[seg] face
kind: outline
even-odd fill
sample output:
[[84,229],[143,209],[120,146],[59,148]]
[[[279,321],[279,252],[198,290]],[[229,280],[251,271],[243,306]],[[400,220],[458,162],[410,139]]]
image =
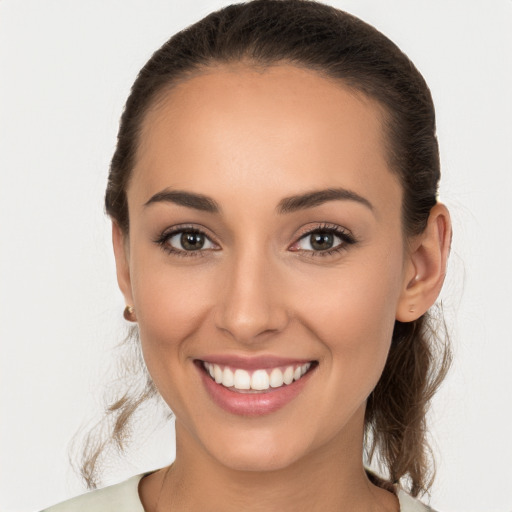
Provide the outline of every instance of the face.
[[177,443],[230,468],[260,470],[283,468],[336,445],[356,446],[360,456],[365,402],[380,377],[388,353],[395,317],[408,277],[408,266],[401,226],[401,186],[387,164],[380,109],[373,101],[312,72],[284,65],[261,70],[240,66],[212,69],[177,86],[152,108],[145,119],[136,163],[127,192],[130,226],[123,254],[117,253],[120,281],[127,303],[134,305],[146,364],[157,388],[176,415]]

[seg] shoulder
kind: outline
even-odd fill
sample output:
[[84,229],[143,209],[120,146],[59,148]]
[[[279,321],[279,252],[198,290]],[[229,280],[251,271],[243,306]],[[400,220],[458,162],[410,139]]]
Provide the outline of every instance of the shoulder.
[[118,510],[124,512],[145,512],[140,500],[138,492],[138,485],[144,474],[140,474],[132,477],[118,484],[92,491],[50,507],[41,512],[110,512],[113,510]]
[[414,498],[407,493],[401,489],[397,489],[397,496],[399,500],[400,506],[400,512],[435,512],[432,508],[424,504],[420,501]]

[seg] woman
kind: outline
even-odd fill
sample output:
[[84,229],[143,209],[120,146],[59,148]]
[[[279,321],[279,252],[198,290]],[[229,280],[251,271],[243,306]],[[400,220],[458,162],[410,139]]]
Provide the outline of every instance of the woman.
[[[435,353],[428,313],[443,284],[451,237],[449,213],[436,199],[439,169],[433,102],[423,78],[398,48],[374,28],[345,13],[315,2],[292,0],[257,0],[219,10],[172,38],[143,67],[133,87],[122,118],[106,194],[106,207],[112,221],[118,281],[126,302],[125,319],[137,323],[144,359],[150,376],[148,396],[157,390],[176,417],[176,459],[172,465],[56,506],[47,510],[139,510],[154,511],[209,510],[408,511],[429,510],[414,498],[429,488],[429,462],[425,436],[425,413],[428,402],[444,375],[450,356]],[[364,469],[363,451],[382,460],[382,478]],[[83,468],[93,484],[95,454]],[[114,405],[125,419],[130,403],[126,401]],[[122,437],[123,419],[115,435]]]

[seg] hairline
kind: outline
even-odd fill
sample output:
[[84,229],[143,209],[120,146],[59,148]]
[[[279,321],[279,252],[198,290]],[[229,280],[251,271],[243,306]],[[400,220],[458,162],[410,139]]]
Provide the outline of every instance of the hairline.
[[[124,188],[125,196],[130,184],[144,138],[144,134],[147,127],[147,119],[151,113],[159,109],[172,91],[198,77],[205,76],[223,70],[233,71],[247,69],[257,70],[263,73],[272,67],[289,66],[312,73],[343,89],[359,101],[370,103],[375,109],[381,129],[382,142],[385,153],[385,158],[389,171],[398,181],[401,192],[401,224],[405,251],[408,245],[408,240],[415,237],[407,232],[404,205],[404,197],[405,187],[402,181],[402,175],[394,154],[391,126],[394,115],[390,108],[374,94],[370,92],[353,78],[335,76],[324,68],[308,65],[301,61],[286,58],[271,60],[258,59],[244,55],[239,58],[214,58],[193,66],[176,74],[156,88],[141,115],[135,139],[132,165]],[[126,212],[129,216],[129,208]]]

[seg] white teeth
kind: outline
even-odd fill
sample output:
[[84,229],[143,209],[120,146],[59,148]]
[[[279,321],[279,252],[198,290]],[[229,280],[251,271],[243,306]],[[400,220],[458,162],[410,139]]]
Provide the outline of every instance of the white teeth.
[[251,388],[251,377],[247,371],[241,369],[237,369],[234,373],[234,388],[242,390],[247,390]]
[[273,388],[281,387],[282,386],[284,382],[283,377],[283,372],[278,368],[274,368],[271,373],[270,376],[270,386]]
[[234,375],[230,368],[226,367],[224,370],[223,374],[222,385],[226,387],[230,387],[234,386]]
[[214,365],[214,378],[216,383],[220,384],[222,381],[223,376],[223,372],[221,368],[217,365]]
[[293,366],[288,366],[290,367],[287,367],[283,375],[283,379],[284,383],[288,385],[292,383],[293,381],[294,375],[294,371]]
[[272,388],[278,388],[282,386],[291,384],[294,380],[298,380],[311,368],[311,363],[307,363],[300,366],[287,366],[283,372],[281,368],[273,368],[271,371],[262,369],[255,370],[251,375],[248,371],[241,369],[232,370],[228,367],[223,368],[216,364],[204,362],[204,367],[215,382],[229,388],[233,387],[240,390],[254,390],[263,391]]
[[251,389],[256,390],[264,390],[269,388],[270,382],[269,376],[265,370],[257,370],[252,374],[251,381]]

